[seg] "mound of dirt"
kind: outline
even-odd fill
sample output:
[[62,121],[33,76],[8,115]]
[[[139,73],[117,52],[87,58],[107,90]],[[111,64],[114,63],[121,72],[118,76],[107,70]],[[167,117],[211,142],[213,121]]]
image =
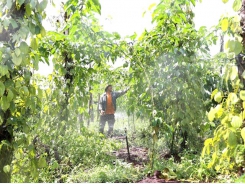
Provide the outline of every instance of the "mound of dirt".
[[173,180],[169,180],[161,179],[153,177],[148,177],[144,179],[137,182],[138,183],[181,183],[179,181]]
[[129,149],[129,155],[127,149],[128,148],[123,148],[119,150],[114,152],[114,153],[117,158],[129,163],[132,163],[134,167],[135,166],[139,166],[142,167],[149,161],[148,156],[148,149],[146,148],[136,147],[132,147],[130,148]]

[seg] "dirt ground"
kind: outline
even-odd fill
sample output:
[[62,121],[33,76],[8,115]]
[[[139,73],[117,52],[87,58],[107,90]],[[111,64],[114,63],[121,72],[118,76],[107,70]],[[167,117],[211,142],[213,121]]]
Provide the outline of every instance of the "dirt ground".
[[[127,149],[125,145],[125,148],[123,148],[117,151],[113,152],[117,158],[124,161],[125,162],[130,163],[134,166],[143,168],[149,161],[148,154],[148,150],[147,148],[139,147],[129,147],[129,155]],[[174,180],[170,180],[162,179],[162,176],[160,171],[155,171],[153,175],[151,176],[149,175],[142,179],[143,180],[138,181],[138,183],[179,183],[179,181]],[[115,137],[113,138],[121,141],[126,143],[125,136],[116,136],[118,137]]]

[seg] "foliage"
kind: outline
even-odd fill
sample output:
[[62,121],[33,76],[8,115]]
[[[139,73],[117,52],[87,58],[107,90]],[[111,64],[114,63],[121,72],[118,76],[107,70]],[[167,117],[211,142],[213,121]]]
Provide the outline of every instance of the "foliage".
[[[238,59],[234,57],[239,54],[243,50],[239,33],[241,32],[239,20],[237,16],[234,17],[222,17],[218,26],[222,31],[224,35],[233,36],[228,39],[225,45],[226,53],[224,53],[224,59],[230,61],[222,66],[222,76],[225,88],[219,87],[212,92],[211,98],[215,100],[218,104],[214,107],[212,107],[208,113],[209,122],[216,122],[217,126],[213,134],[213,137],[205,140],[202,156],[209,155],[213,155],[208,165],[208,168],[214,168],[218,172],[224,174],[230,174],[234,172],[235,178],[242,169],[244,164],[244,128],[244,111],[243,113],[244,105],[244,91],[243,74],[238,63]],[[237,7],[241,5],[239,1],[234,1],[233,10],[238,11]]]
[[[17,149],[23,145],[29,147],[29,133],[30,133],[28,117],[37,112],[36,107],[40,106],[41,89],[36,85],[31,82],[31,78],[35,65],[38,65],[39,59],[37,54],[38,45],[38,41],[44,37],[46,33],[44,28],[42,25],[42,20],[46,15],[44,10],[47,5],[48,0],[38,1],[15,1],[11,0],[7,1],[2,1],[0,4],[1,15],[0,16],[0,46],[1,44],[0,53],[1,62],[0,65],[1,72],[0,79],[1,92],[0,93],[0,136],[1,134],[0,143],[1,147],[7,142],[11,148],[7,153],[6,160],[10,160],[9,163],[0,162],[1,175],[0,180],[3,182],[9,182],[10,177],[5,181],[4,173],[8,174],[11,170],[3,172],[1,168],[10,168],[13,150],[13,149]],[[19,142],[13,142],[15,133],[22,131],[23,135]],[[28,150],[32,150],[30,146]]]
[[131,182],[133,183],[137,181],[142,178],[142,173],[139,172],[139,169],[135,168],[130,164],[125,163],[120,161],[121,160],[116,160],[114,164],[115,165],[111,164],[100,165],[95,168],[90,169],[85,171],[78,168],[74,168],[74,169],[71,176],[66,180],[69,182],[79,182],[100,183],[108,182],[113,183],[119,183],[117,182],[127,183]]
[[[0,153],[7,151],[8,159],[0,163],[0,173],[5,173],[9,180],[10,173],[14,176],[12,182],[136,182],[143,174],[140,170],[118,160],[112,163],[113,157],[110,152],[119,148],[120,145],[85,127],[85,121],[89,121],[92,115],[91,110],[97,106],[97,98],[104,90],[105,83],[112,83],[116,90],[121,90],[123,86],[131,86],[131,89],[120,102],[118,109],[127,111],[127,117],[136,115],[138,122],[143,121],[141,130],[136,132],[137,139],[130,139],[133,143],[151,148],[151,171],[155,169],[164,170],[166,175],[179,179],[207,180],[216,174],[213,170],[226,174],[244,165],[244,94],[242,78],[244,74],[233,64],[235,56],[243,50],[239,34],[241,30],[238,17],[221,17],[219,25],[211,33],[203,26],[197,31],[194,27],[192,6],[196,6],[194,0],[161,0],[153,12],[152,19],[156,26],[150,31],[146,31],[136,39],[136,34],[129,37],[130,41],[126,41],[117,33],[110,33],[103,31],[96,18],[96,13],[101,14],[101,6],[98,0],[68,0],[62,7],[62,18],[53,20],[56,31],[49,31],[41,24],[46,15],[45,9],[49,0],[36,1],[32,0],[5,0],[0,3],[0,126]],[[217,32],[223,30],[222,34],[231,36],[224,46],[229,54],[221,53],[213,58],[209,54],[209,46],[217,41]],[[172,155],[180,155],[182,161],[176,165],[173,159],[154,161],[157,151],[169,150]],[[54,72],[45,78],[35,74],[40,62],[54,65]],[[206,139],[203,151],[203,160],[198,160],[198,155],[185,153],[185,149],[199,151],[204,138],[209,137],[213,132],[215,137]],[[123,66],[116,68],[110,66],[119,59],[124,62]],[[234,0],[233,9],[237,12],[241,4],[240,0]],[[210,108],[208,115],[209,123],[205,111]],[[210,161],[209,166],[205,165],[205,161]],[[212,159],[205,154],[212,154]],[[214,133],[212,127],[216,127]],[[211,94],[211,99],[207,96]]]
[[215,35],[207,33],[207,30],[203,27],[198,31],[194,29],[192,18],[194,16],[190,7],[190,1],[161,1],[153,13],[153,20],[157,26],[150,32],[145,31],[139,38],[133,46],[129,48],[128,55],[130,62],[130,67],[129,71],[130,75],[129,83],[134,87],[130,95],[128,104],[129,108],[128,113],[135,112],[139,118],[143,113],[150,121],[155,137],[162,132],[168,142],[168,146],[172,152],[178,151],[187,147],[195,147],[203,133],[202,127],[205,122],[205,107],[204,102],[208,99],[204,97],[205,91],[210,90],[204,88],[207,80],[206,77],[207,73],[214,75],[211,69],[211,64],[208,60],[208,44],[216,41]]
[[207,168],[205,163],[200,161],[200,155],[195,153],[190,152],[186,151],[180,155],[181,162],[176,162],[176,160],[172,157],[168,159],[169,160],[159,158],[157,162],[156,161],[155,169],[161,171],[163,171],[162,172],[166,179],[175,179],[180,180],[184,182],[208,182],[211,178],[215,178],[216,174],[214,171]]
[[228,75],[234,90],[233,91],[224,93],[218,89],[214,90],[211,97],[215,99],[215,101],[219,103],[215,108],[211,108],[208,114],[209,120],[212,121],[215,119],[219,121],[219,124],[216,129],[214,133],[214,137],[210,138],[205,141],[205,145],[203,150],[203,154],[212,154],[212,160],[209,164],[209,168],[214,166],[217,171],[224,173],[231,171],[235,169],[238,170],[238,168],[242,166],[244,161],[243,155],[244,151],[244,146],[242,137],[244,137],[243,132],[243,121],[244,117],[243,108],[243,96],[244,90],[239,90],[239,85],[240,81],[238,78],[238,73],[236,65],[231,67],[227,67],[228,71],[225,73]]
[[[80,132],[76,132],[72,129],[67,129],[65,134],[56,136],[53,135],[58,133],[52,128],[52,132],[45,129],[41,130],[47,132],[47,134],[42,133],[36,140],[35,147],[36,153],[31,153],[24,149],[25,148],[20,148],[15,151],[15,158],[13,162],[13,169],[12,174],[14,174],[13,182],[67,182],[70,175],[77,169],[90,169],[97,166],[110,162],[114,157],[109,154],[113,150],[117,150],[120,146],[120,144],[111,142],[101,135],[95,132],[89,131],[85,128],[81,128]],[[29,160],[30,155],[27,154],[33,154],[34,160]],[[15,137],[22,137],[19,135]]]

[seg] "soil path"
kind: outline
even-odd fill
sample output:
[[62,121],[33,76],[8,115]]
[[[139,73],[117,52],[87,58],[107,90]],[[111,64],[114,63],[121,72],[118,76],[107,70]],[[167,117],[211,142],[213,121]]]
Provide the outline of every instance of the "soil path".
[[[130,163],[135,167],[145,168],[143,167],[149,162],[148,153],[148,148],[140,147],[134,147],[136,146],[129,147],[129,156],[128,153],[126,145],[126,141],[125,136],[116,136],[112,138],[118,140],[119,140],[124,143],[126,147],[112,153],[119,159],[124,161],[125,162]],[[179,183],[179,181],[173,180],[166,180],[161,178],[161,172],[159,171],[155,171],[152,177],[149,175],[136,183]],[[129,158],[130,155],[130,160]]]

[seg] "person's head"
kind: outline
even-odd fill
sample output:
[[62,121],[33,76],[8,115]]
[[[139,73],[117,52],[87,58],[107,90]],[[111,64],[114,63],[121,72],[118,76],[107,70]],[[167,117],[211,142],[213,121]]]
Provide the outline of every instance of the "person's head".
[[111,92],[112,90],[112,85],[108,85],[105,89],[105,92]]

